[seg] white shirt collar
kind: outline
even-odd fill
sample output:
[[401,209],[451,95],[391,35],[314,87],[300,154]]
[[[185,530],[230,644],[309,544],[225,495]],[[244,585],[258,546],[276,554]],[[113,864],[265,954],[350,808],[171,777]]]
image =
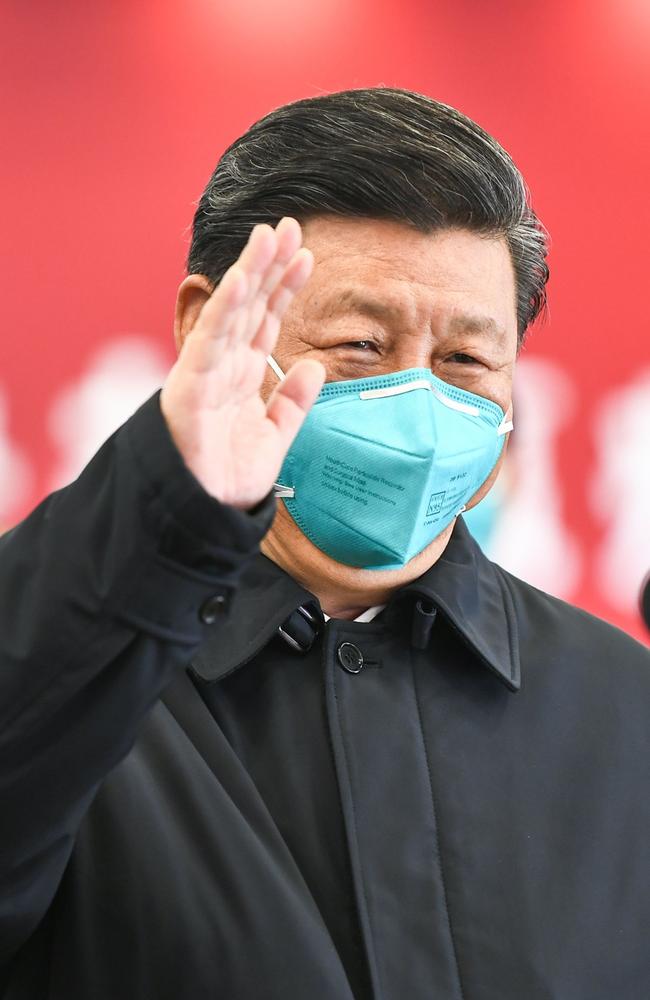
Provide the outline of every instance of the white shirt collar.
[[[361,622],[371,622],[386,606],[386,604],[374,606],[369,608],[354,619],[354,621]],[[329,621],[331,617],[323,613],[325,621]]]

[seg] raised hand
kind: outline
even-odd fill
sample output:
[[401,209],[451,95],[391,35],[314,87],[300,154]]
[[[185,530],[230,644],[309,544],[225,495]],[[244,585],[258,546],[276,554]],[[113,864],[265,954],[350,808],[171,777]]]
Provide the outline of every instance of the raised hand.
[[231,266],[203,308],[162,388],[160,406],[173,438],[185,462],[204,489],[219,500],[241,509],[250,509],[265,497],[276,478],[286,453],[324,382],[325,370],[318,361],[302,360],[293,365],[266,404],[259,394],[266,367],[266,355],[273,352],[278,336],[282,317],[294,296],[306,283],[314,266],[310,250],[301,247],[302,235],[299,223],[293,218],[283,218],[274,229],[266,223],[255,227],[237,262]]

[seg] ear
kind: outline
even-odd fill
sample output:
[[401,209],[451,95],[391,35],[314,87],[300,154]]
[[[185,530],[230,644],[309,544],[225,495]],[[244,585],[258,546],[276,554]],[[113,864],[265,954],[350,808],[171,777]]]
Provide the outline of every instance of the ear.
[[206,276],[198,274],[191,274],[184,279],[178,289],[175,308],[174,331],[174,336],[176,347],[179,352],[187,335],[193,328],[205,303],[212,293],[213,285]]

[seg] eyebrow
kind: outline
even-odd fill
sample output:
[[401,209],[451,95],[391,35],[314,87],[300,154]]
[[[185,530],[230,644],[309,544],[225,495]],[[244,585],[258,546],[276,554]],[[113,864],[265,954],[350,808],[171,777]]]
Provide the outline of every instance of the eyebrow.
[[356,312],[374,319],[385,320],[392,322],[403,322],[405,315],[405,311],[400,305],[394,305],[361,293],[356,289],[345,289],[328,299],[323,305],[323,313],[329,318],[335,317],[343,313],[351,311]]
[[[330,319],[346,312],[352,311],[376,320],[383,321],[396,325],[404,322],[406,310],[400,305],[386,302],[363,293],[356,289],[345,289],[323,303],[323,313]],[[502,342],[507,336],[505,328],[489,315],[466,313],[456,313],[448,328],[450,333],[461,332],[481,334],[486,333]]]
[[458,314],[450,324],[450,328],[452,332],[483,333],[487,333],[499,341],[504,341],[507,336],[505,328],[500,324],[495,321],[493,317],[485,315],[466,314]]

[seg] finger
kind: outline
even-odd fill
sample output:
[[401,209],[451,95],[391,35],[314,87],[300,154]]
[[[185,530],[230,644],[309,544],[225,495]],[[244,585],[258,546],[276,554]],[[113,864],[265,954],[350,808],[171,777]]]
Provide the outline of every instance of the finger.
[[249,289],[256,291],[262,276],[277,254],[278,244],[276,233],[270,225],[263,223],[254,226],[240,255],[237,263],[249,277]]
[[288,216],[284,216],[278,223],[275,230],[278,246],[278,256],[287,263],[302,245],[302,230],[299,222],[295,218]]
[[325,378],[325,367],[319,362],[305,359],[293,365],[282,382],[274,390],[268,402],[266,415],[276,426],[280,435],[282,446],[286,452],[297,433],[311,407],[317,398]]
[[301,248],[294,256],[287,268],[280,283],[267,303],[265,314],[251,345],[267,354],[272,352],[276,342],[282,319],[295,296],[305,285],[312,273],[314,263],[312,253],[306,248]]
[[302,233],[299,223],[291,217],[284,217],[276,226],[277,252],[263,276],[259,291],[269,297],[279,282],[287,266],[302,244]]
[[[250,302],[263,279],[266,275],[269,287],[273,282],[267,275],[278,254],[284,259],[290,251],[301,240],[301,230],[296,220],[288,217],[278,224],[279,237],[269,225],[263,224],[254,227],[238,261],[229,268],[202,309],[196,331],[198,335],[212,340],[228,337],[235,343],[241,339],[251,325],[250,314]],[[191,349],[196,357],[199,369],[204,370],[211,366],[212,360],[209,346],[193,343]],[[266,299],[263,295],[263,303],[249,336],[258,328],[266,306]],[[284,263],[273,269],[282,276],[287,264]]]
[[226,336],[229,318],[236,313],[247,296],[247,277],[236,264],[227,270],[217,287],[205,304],[194,327],[185,340],[178,359],[183,359],[183,363],[188,363],[193,370],[202,371],[211,368],[214,344]]
[[[216,337],[231,336],[244,321],[245,307],[257,287],[270,262],[274,259],[277,249],[277,240],[274,230],[267,224],[260,224],[253,227],[247,242],[238,259],[226,272],[202,310],[200,318],[201,327],[200,332]],[[242,281],[244,288],[231,290],[231,282]]]
[[228,332],[234,342],[240,340],[247,327],[248,315],[251,306],[254,301],[264,275],[277,254],[278,244],[275,230],[265,222],[254,226],[242,251],[237,262],[248,278],[248,293],[247,298],[238,312],[231,317],[230,324]]
[[236,331],[232,339],[237,342],[248,342],[254,337],[264,318],[268,300],[283,277],[288,265],[300,246],[302,235],[299,223],[291,217],[284,217],[278,224],[275,231],[277,245],[275,254],[268,262],[262,271],[250,275],[249,294],[245,308],[241,308]]
[[[274,230],[267,224],[260,224],[253,227],[247,242],[238,259],[226,272],[202,310],[201,317],[208,324],[222,323],[225,318],[224,313],[229,307],[234,309],[245,303],[259,285],[260,276],[264,273],[277,252],[277,240]],[[228,301],[228,284],[236,279],[245,281],[245,296],[235,296],[236,301]]]
[[272,353],[276,343],[280,328],[281,321],[295,295],[304,287],[312,273],[314,262],[312,252],[303,247],[298,250],[287,267],[281,281],[277,286],[267,303],[264,315],[256,333],[250,345],[266,354]]

